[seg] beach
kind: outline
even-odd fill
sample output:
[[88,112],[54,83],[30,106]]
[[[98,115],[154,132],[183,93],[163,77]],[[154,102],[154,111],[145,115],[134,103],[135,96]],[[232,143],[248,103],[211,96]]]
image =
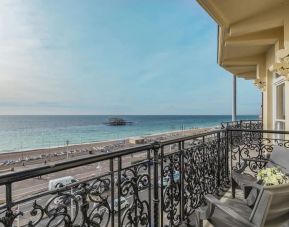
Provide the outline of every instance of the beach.
[[[134,137],[130,137],[128,138],[91,143],[71,145],[52,148],[44,148],[24,151],[18,152],[12,152],[0,153],[0,169],[10,169],[14,167],[20,166],[37,164],[53,162],[60,160],[78,158],[85,155],[93,154],[97,154],[112,152],[116,150],[123,149],[130,147],[136,146],[136,144],[129,143],[129,139]],[[149,143],[155,141],[160,141],[177,137],[184,136],[194,135],[206,132],[213,129],[211,128],[196,128],[198,129],[181,130],[177,131],[173,131],[157,134],[142,136],[144,143]]]
[[[116,116],[104,115],[77,115],[73,116],[67,115],[56,116],[52,115],[46,116],[38,115],[32,116],[21,115],[17,116],[0,116],[0,153],[17,152],[59,147],[66,146],[66,141],[69,141],[69,145],[80,144],[95,143],[105,141],[117,140],[137,136],[146,136],[168,132],[200,128],[206,128],[220,126],[221,122],[230,121],[231,116],[227,115],[150,115],[123,115],[117,116],[125,120],[134,123],[124,126],[112,126],[105,124],[110,118]],[[257,116],[245,115],[241,115],[239,119],[257,119]]]

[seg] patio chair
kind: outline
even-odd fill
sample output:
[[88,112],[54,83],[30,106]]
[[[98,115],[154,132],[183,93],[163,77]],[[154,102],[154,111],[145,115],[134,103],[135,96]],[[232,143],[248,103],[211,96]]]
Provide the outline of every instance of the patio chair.
[[228,199],[226,202],[222,202],[211,195],[206,195],[205,198],[208,205],[198,208],[196,211],[196,226],[199,227],[203,226],[203,220],[209,220],[210,223],[216,227],[276,227],[283,226],[281,227],[289,226],[289,184],[278,185],[274,186],[263,186],[255,184],[251,186],[260,191],[253,209],[251,209],[243,203],[237,202],[241,200],[233,199]]
[[247,201],[249,206],[253,206],[255,201],[256,201],[257,193],[256,189],[252,190],[251,184],[253,184],[258,180],[254,176],[244,173],[247,167],[253,164],[258,165],[261,169],[265,167],[267,168],[276,167],[282,170],[284,173],[289,175],[289,149],[282,147],[278,146],[274,146],[273,150],[269,158],[260,159],[254,158],[244,158],[242,164],[240,168],[232,171],[231,177],[232,183],[232,197],[235,198],[235,191],[238,186],[244,191],[244,197]]

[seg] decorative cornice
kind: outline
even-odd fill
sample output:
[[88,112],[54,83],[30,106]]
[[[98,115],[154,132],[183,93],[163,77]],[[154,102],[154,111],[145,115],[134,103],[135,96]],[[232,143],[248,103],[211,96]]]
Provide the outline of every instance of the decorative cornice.
[[276,63],[275,63],[268,69],[272,72],[278,73],[279,75],[284,76],[286,80],[289,80],[289,55],[288,55],[285,57],[280,59],[280,62]]
[[263,93],[266,89],[266,82],[259,79],[255,79],[254,81],[254,85],[257,86]]

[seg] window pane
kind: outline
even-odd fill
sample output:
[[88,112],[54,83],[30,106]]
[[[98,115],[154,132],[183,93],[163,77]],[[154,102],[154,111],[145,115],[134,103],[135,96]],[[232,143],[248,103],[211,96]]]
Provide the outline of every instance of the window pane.
[[282,84],[277,86],[276,89],[276,118],[284,120],[285,118],[285,85],[284,83]]

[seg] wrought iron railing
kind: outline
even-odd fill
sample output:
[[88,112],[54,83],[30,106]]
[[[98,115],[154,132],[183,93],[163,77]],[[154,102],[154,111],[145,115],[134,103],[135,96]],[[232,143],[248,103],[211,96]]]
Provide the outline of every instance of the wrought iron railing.
[[[184,223],[191,224],[190,218],[194,212],[203,202],[204,195],[208,193],[216,194],[223,190],[229,183],[229,175],[230,169],[240,168],[244,159],[250,159],[247,173],[253,174],[263,167],[263,163],[254,160],[266,159],[268,154],[276,149],[289,149],[289,132],[283,131],[240,129],[227,128],[198,135],[185,137],[158,142],[99,155],[92,155],[85,158],[58,163],[51,166],[47,165],[37,168],[8,174],[0,176],[0,190],[4,199],[4,203],[0,205],[0,226],[8,227],[13,226],[166,226],[178,226]],[[48,178],[54,174],[63,171],[77,170],[74,168],[84,168],[88,166],[95,167],[95,174],[86,176],[84,179],[56,189],[40,191],[36,193],[28,192],[18,195],[15,191],[22,185],[28,184],[38,177]],[[101,171],[97,167],[101,166],[108,169]]]
[[[0,187],[4,187],[5,198],[0,208],[0,226],[8,227],[13,226],[156,226],[178,226],[184,223],[190,224],[190,217],[203,202],[203,195],[209,193],[219,193],[228,183],[229,175],[228,134],[226,130],[216,130],[208,133],[168,140],[117,151],[100,155],[94,155],[85,158],[63,162],[53,165],[48,165],[28,170],[7,174],[0,177]],[[57,173],[78,168],[84,168],[88,166],[95,167],[95,174],[84,179],[56,189],[50,190],[46,189],[40,192],[17,196],[14,191],[26,182],[31,184],[33,178],[42,177],[46,179]],[[108,171],[100,171],[98,166],[106,167]]]
[[239,121],[222,122],[221,124],[221,128],[224,129],[226,128],[231,129],[245,129],[258,130],[262,130],[263,128],[263,124],[262,120],[241,120]]
[[289,152],[289,131],[258,130],[242,129],[228,129],[229,145],[229,152],[231,156],[231,160],[230,164],[233,169],[237,169],[242,168],[243,161],[246,159],[246,168],[244,171],[248,174],[255,175],[259,170],[259,169],[264,167],[264,163],[266,163],[261,160],[266,160],[270,156],[271,152],[277,151]]

